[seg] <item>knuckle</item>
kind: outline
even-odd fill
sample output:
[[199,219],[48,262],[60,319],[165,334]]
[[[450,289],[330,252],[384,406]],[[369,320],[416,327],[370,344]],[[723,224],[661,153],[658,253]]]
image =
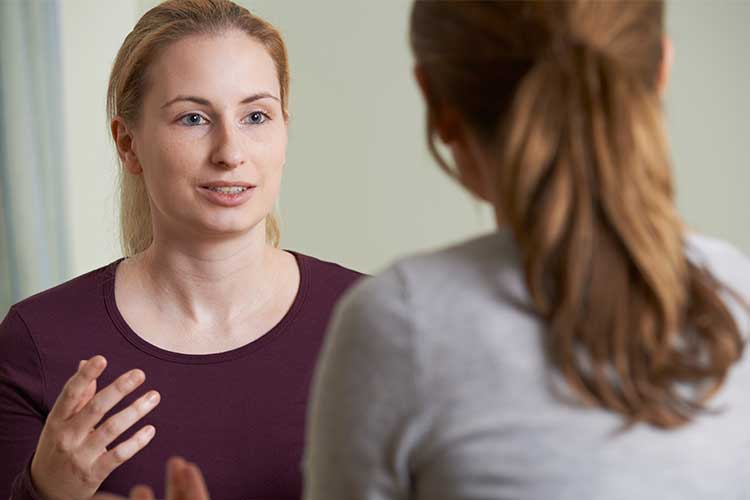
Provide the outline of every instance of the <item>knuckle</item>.
[[96,415],[102,415],[105,413],[106,409],[101,399],[102,398],[95,397],[89,402],[88,409],[89,413]]
[[73,452],[73,448],[72,441],[64,434],[59,434],[54,440],[54,449],[58,452],[64,455],[69,455]]
[[113,438],[119,435],[122,431],[121,426],[115,418],[111,418],[101,425],[101,430],[104,435],[108,437]]
[[144,416],[152,409],[154,405],[146,399],[141,399],[136,406],[135,411],[137,413],[137,417],[140,418]]
[[122,415],[124,421],[127,422],[127,426],[129,427],[132,425],[142,417],[144,413],[142,404],[138,403],[133,405],[127,409],[123,410]]
[[63,390],[61,395],[62,399],[65,403],[71,403],[77,402],[78,395],[74,389],[70,385],[66,385]]
[[139,449],[144,447],[148,444],[150,437],[149,439],[149,434],[145,432],[139,432],[136,437],[136,442]]
[[114,386],[118,392],[124,394],[128,393],[131,386],[131,381],[130,377],[124,376],[120,376],[115,382]]
[[115,463],[120,464],[126,461],[128,457],[126,446],[122,445],[115,448],[112,452],[112,457]]

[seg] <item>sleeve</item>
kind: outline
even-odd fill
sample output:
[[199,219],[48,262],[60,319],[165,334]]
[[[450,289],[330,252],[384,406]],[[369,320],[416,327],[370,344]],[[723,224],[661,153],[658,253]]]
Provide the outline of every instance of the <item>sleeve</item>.
[[419,425],[411,418],[415,404],[415,366],[413,362],[411,326],[404,284],[395,270],[362,282],[351,291],[336,309],[315,375],[307,426],[307,439],[304,463],[304,500],[378,500],[408,498],[410,489],[410,455],[419,436]]
[[32,485],[30,474],[30,462],[46,418],[43,402],[44,390],[45,385],[39,352],[24,321],[16,309],[13,307],[0,325],[0,458],[0,499],[21,500],[38,500],[39,498]]

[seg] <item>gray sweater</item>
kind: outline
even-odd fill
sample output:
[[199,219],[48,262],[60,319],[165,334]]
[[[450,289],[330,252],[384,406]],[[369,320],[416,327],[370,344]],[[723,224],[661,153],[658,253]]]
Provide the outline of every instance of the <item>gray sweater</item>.
[[[549,377],[555,377],[546,364],[542,348],[543,324],[516,304],[528,302],[516,251],[508,233],[498,232],[439,252],[403,259],[378,276],[361,283],[339,304],[315,378],[305,457],[305,500],[383,500],[387,499],[466,500],[750,500],[750,364],[747,350],[711,403],[719,413],[701,416],[687,426],[669,432],[641,424],[621,433],[623,420],[611,412],[568,404],[549,391]],[[690,257],[707,265],[714,275],[750,301],[750,260],[724,242],[691,236],[688,247]],[[736,302],[728,302],[745,334],[750,326],[746,313]]]

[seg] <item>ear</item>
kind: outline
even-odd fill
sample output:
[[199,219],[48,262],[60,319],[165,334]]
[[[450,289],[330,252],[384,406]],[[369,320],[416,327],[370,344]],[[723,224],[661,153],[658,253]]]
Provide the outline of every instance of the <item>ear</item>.
[[134,147],[134,141],[133,134],[125,122],[121,117],[117,116],[111,121],[111,131],[116,148],[123,165],[129,172],[135,175],[139,175],[143,170],[138,160]]
[[449,145],[452,154],[455,167],[458,172],[458,180],[469,193],[478,199],[493,204],[495,199],[492,170],[489,166],[492,162],[483,145],[470,133],[466,133],[458,140]]
[[441,106],[439,100],[432,90],[423,67],[418,62],[414,68],[415,79],[428,107],[429,118],[443,143],[448,147],[451,152],[458,175],[457,179],[470,194],[481,200],[492,202],[491,187],[488,183],[488,176],[483,167],[483,150],[466,125],[461,115],[455,110]]
[[439,99],[433,91],[426,73],[421,65],[418,62],[414,67],[414,76],[420,90],[425,100],[425,103],[428,109],[428,118],[431,122],[442,142],[448,145],[460,138],[462,131],[462,122],[458,113],[451,109],[442,106]]
[[657,82],[657,88],[660,95],[663,95],[669,81],[674,58],[674,48],[671,39],[665,36],[662,40],[662,55]]

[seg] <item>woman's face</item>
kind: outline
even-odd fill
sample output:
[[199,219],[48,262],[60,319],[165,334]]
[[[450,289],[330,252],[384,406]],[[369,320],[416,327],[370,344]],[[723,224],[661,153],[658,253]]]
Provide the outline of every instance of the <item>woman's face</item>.
[[280,87],[274,62],[263,45],[240,31],[233,30],[216,36],[190,36],[166,47],[150,66],[147,73],[147,89],[139,122],[133,133],[133,149],[142,172],[150,199],[155,236],[167,234],[192,238],[196,236],[214,237],[245,233],[254,228],[264,229],[259,225],[272,210],[277,197],[286,153],[287,127],[280,100]]

